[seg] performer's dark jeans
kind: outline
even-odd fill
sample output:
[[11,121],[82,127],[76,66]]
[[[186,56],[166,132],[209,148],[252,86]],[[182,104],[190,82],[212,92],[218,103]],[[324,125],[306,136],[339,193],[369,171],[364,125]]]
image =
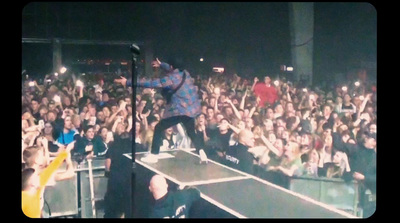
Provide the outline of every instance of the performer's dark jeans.
[[188,116],[183,115],[181,116],[175,116],[168,118],[160,120],[160,121],[155,127],[152,144],[151,153],[154,154],[158,154],[160,149],[160,147],[162,144],[162,136],[164,132],[164,130],[179,123],[183,124],[186,130],[187,135],[189,136],[195,147],[198,153],[201,148],[202,150],[201,145],[199,140],[196,136],[195,131],[195,119]]

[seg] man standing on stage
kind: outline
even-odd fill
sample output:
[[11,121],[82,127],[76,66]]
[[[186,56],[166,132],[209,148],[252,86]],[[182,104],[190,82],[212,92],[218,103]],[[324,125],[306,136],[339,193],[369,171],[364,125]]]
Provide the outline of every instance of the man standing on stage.
[[[200,100],[197,86],[194,85],[194,80],[187,71],[182,69],[184,65],[182,59],[176,58],[172,58],[167,63],[158,61],[158,59],[152,63],[153,67],[160,68],[167,73],[161,78],[143,79],[138,80],[136,84],[140,87],[151,88],[161,88],[165,91],[175,91],[166,102],[164,115],[161,120],[155,127],[151,149],[151,153],[147,157],[142,158],[144,162],[154,163],[158,161],[157,156],[158,153],[162,144],[162,135],[164,130],[179,123],[183,124],[186,130],[187,134],[191,139],[197,151],[200,155],[201,161],[207,161],[207,157],[195,133],[195,119],[201,112]],[[116,79],[115,82],[125,85],[130,85],[130,81],[128,81],[124,78],[120,79]]]

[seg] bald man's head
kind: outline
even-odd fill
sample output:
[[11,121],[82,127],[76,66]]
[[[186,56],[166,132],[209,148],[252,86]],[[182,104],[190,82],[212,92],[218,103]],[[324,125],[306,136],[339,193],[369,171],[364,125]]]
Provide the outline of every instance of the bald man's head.
[[240,131],[238,138],[239,143],[240,143],[251,148],[252,147],[254,147],[254,135],[250,130],[244,129]]
[[168,185],[166,180],[163,176],[159,175],[155,175],[151,178],[150,182],[149,189],[153,196],[156,200],[164,196],[168,191]]

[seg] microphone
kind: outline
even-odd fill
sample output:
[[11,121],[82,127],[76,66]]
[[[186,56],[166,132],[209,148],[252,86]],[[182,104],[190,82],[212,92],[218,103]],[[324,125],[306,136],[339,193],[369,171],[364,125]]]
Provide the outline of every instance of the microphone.
[[132,53],[136,56],[140,55],[140,50],[139,46],[135,45],[137,44],[132,44],[130,47],[131,53]]

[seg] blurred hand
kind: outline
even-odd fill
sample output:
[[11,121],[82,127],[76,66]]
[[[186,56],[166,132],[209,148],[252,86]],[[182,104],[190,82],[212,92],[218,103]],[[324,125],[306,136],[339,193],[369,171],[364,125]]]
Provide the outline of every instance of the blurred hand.
[[267,171],[277,171],[279,168],[279,166],[269,166],[268,168],[267,166]]
[[200,126],[200,129],[204,132],[206,130],[206,126],[204,124]]
[[365,179],[365,176],[362,174],[358,172],[354,172],[353,174],[353,178],[356,180],[360,181]]
[[153,98],[154,98],[155,93],[156,95],[156,91],[153,87],[151,90],[150,88],[150,93]]
[[152,110],[149,110],[145,113],[141,113],[141,117],[144,118],[146,118],[150,115],[151,111]]
[[122,101],[119,107],[120,110],[124,110],[126,108],[126,104],[128,104],[124,101]]
[[114,83],[119,83],[125,87],[127,82],[127,79],[125,77],[121,76],[120,77],[119,79],[114,79]]
[[22,120],[28,120],[32,118],[33,117],[30,112],[25,112],[22,116]]
[[65,150],[68,152],[69,152],[74,148],[75,144],[76,141],[74,141],[70,143],[66,146]]
[[152,63],[152,67],[156,67],[156,68],[160,67],[161,63],[159,59],[157,57],[156,60],[155,59]]

